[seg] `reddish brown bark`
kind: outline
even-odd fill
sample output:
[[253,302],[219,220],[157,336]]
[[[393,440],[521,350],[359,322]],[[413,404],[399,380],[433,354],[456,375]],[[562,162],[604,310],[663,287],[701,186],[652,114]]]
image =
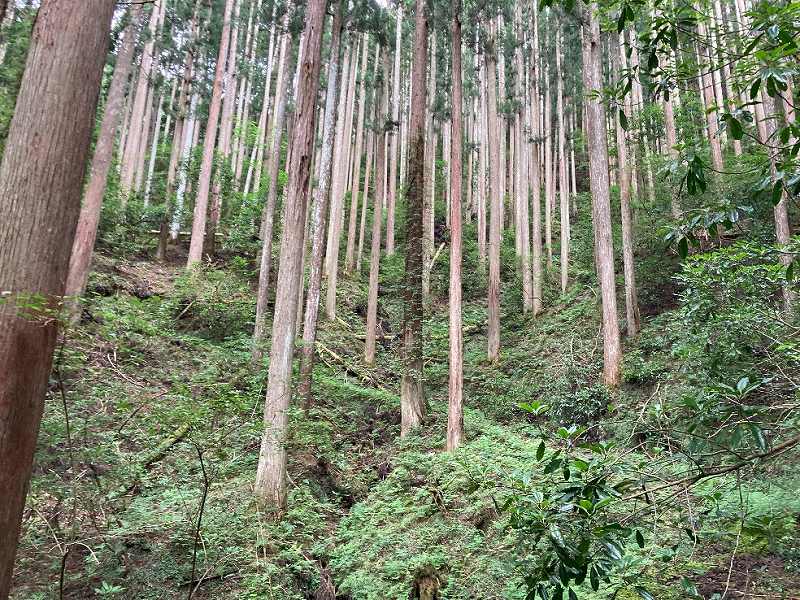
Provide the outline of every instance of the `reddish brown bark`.
[[89,2],[82,0],[42,0],[0,169],[0,290],[3,300],[0,304],[0,491],[0,599],[8,596],[19,531],[57,333],[57,317],[65,287],[69,257],[79,212],[81,193],[114,7],[112,0]]
[[[126,27],[118,54],[92,161],[91,173],[84,197],[71,254],[65,296],[82,296],[87,283],[92,254],[96,238],[102,203],[113,156],[115,138],[123,108],[126,88],[131,71],[137,29],[141,15],[141,5],[135,5],[130,12],[130,21]],[[73,318],[80,314],[74,308],[71,314]]]
[[230,39],[231,16],[234,0],[226,0],[224,9],[222,35],[218,55],[203,149],[203,153],[199,176],[197,194],[195,202],[192,230],[187,268],[200,262],[202,258],[205,239],[208,205],[213,163],[222,99],[222,88]]

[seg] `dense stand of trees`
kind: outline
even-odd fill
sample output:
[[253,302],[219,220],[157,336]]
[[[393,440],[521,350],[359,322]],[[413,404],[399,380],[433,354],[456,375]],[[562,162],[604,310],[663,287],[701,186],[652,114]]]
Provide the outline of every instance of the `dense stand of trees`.
[[[572,221],[591,213],[604,355],[603,382],[612,387],[620,384],[623,355],[621,335],[636,336],[639,330],[634,229],[635,201],[656,204],[656,187],[672,183],[667,211],[680,229],[682,193],[700,190],[746,148],[760,151],[774,205],[774,236],[781,246],[791,242],[790,205],[796,198],[795,54],[780,49],[789,43],[771,28],[791,28],[792,17],[741,0],[684,6],[582,3],[539,7],[536,2],[410,2],[386,5],[364,0],[309,0],[305,5],[268,0],[177,0],[119,5],[114,23],[111,77],[100,85],[115,5],[107,1],[41,0],[0,170],[0,466],[0,599],[7,596],[24,498],[63,299],[68,298],[72,319],[78,319],[104,202],[157,208],[158,260],[174,258],[182,232],[189,231],[187,267],[196,277],[233,234],[259,239],[259,278],[252,352],[255,369],[269,356],[263,435],[254,490],[260,502],[279,511],[286,505],[286,437],[298,327],[303,327],[300,396],[310,405],[318,319],[336,320],[341,281],[362,275],[369,254],[364,363],[378,361],[382,260],[402,248],[404,259],[401,407],[401,434],[425,425],[426,405],[422,328],[437,259],[445,247],[449,253],[450,360],[447,450],[463,442],[462,260],[467,236],[472,236],[485,274],[487,359],[498,364],[503,356],[501,279],[507,266],[520,277],[523,309],[535,317],[547,308],[542,282],[556,277],[563,295],[571,286]],[[13,24],[18,2],[0,2],[0,63],[9,41],[3,32]],[[514,235],[514,265],[503,265],[502,243],[504,235]],[[624,278],[624,319],[618,309],[617,272]],[[796,299],[787,285],[782,300],[791,313]],[[685,230],[677,245],[684,252],[694,236]],[[614,248],[613,228],[621,223],[621,248]],[[88,161],[94,119],[98,123],[93,154]],[[788,268],[794,258],[787,252],[780,260]],[[723,237],[725,218],[714,229]]]

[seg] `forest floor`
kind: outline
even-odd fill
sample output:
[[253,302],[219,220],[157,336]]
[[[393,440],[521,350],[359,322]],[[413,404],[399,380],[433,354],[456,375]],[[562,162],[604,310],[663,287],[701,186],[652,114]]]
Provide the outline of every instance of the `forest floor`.
[[[378,366],[367,369],[362,360],[367,278],[343,280],[336,320],[321,323],[312,407],[289,409],[289,509],[280,521],[260,511],[251,497],[260,439],[266,368],[249,362],[255,278],[252,262],[228,257],[194,275],[184,274],[180,254],[169,265],[98,255],[81,324],[68,332],[58,351],[27,505],[13,598],[144,598],[196,598],[362,600],[407,599],[413,580],[422,569],[433,569],[440,581],[442,599],[524,599],[523,560],[503,509],[504,501],[534,460],[537,445],[562,425],[585,423],[587,439],[616,439],[620,458],[633,466],[653,459],[642,445],[636,423],[684,384],[682,365],[671,355],[668,325],[673,301],[668,277],[643,289],[644,332],[626,347],[625,385],[611,395],[596,381],[602,362],[596,293],[579,270],[567,296],[549,295],[545,313],[537,319],[522,314],[517,283],[504,286],[501,363],[492,366],[485,359],[485,309],[479,268],[468,268],[465,284],[465,422],[467,443],[455,453],[444,453],[447,395],[446,259],[436,267],[433,298],[425,325],[425,376],[430,409],[423,428],[401,441],[399,437],[398,359],[402,258],[387,258],[382,268]],[[796,520],[778,520],[770,545],[736,527],[743,489],[749,515],[800,514],[800,475],[789,465],[774,464],[770,486],[759,480],[740,482],[728,476],[698,487],[661,513],[645,513],[639,526],[660,545],[631,550],[631,563],[656,599],[689,598],[694,594],[686,575],[703,598],[800,598],[800,556]],[[684,518],[698,510],[713,514],[692,542],[684,532]],[[639,598],[620,582],[603,592],[585,591],[580,598]],[[534,416],[519,405],[536,401],[549,405],[545,416]],[[678,453],[660,459],[677,471],[684,465]]]

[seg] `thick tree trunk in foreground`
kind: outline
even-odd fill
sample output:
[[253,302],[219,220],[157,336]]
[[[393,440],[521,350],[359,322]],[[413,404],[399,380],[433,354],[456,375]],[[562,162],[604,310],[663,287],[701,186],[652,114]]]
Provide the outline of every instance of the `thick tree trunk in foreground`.
[[[126,27],[118,54],[92,161],[90,178],[86,189],[71,253],[65,295],[73,297],[81,296],[85,290],[100,217],[102,203],[113,156],[115,139],[124,103],[126,87],[130,76],[134,51],[136,34],[141,14],[141,5],[135,5],[130,11],[130,21]],[[71,317],[75,319],[79,314],[77,302],[71,310]]]
[[427,92],[425,78],[426,73],[428,25],[424,0],[415,0],[416,9],[412,69],[412,92],[409,131],[409,157],[406,226],[406,248],[404,285],[403,344],[402,350],[403,370],[401,382],[401,435],[405,435],[421,424],[425,411],[425,403],[422,374],[423,368],[423,351],[422,328],[423,308],[422,285],[423,255],[422,241],[423,233],[423,207],[425,152],[425,112]]
[[[590,185],[592,197],[596,258],[602,305],[604,363],[603,377],[605,385],[614,386],[620,384],[622,355],[617,311],[611,217],[607,142],[606,135],[606,117],[604,105],[598,97],[588,97],[586,103],[588,130],[588,148],[590,168]],[[602,51],[596,3],[591,3],[584,11],[583,81],[585,94],[603,89]]]
[[299,394],[306,406],[310,406],[312,376],[318,320],[328,209],[330,190],[333,147],[337,107],[340,60],[340,44],[342,29],[344,5],[343,0],[339,0],[333,20],[328,71],[325,109],[322,138],[322,153],[320,159],[320,176],[311,216],[311,265],[304,321],[301,372]]
[[461,197],[462,163],[462,85],[460,0],[452,0],[451,44],[452,52],[452,108],[451,125],[452,133],[450,163],[451,170],[450,187],[450,231],[451,243],[449,297],[449,395],[447,441],[447,450],[453,450],[460,445],[464,436],[463,427],[463,340],[461,299],[462,243],[462,216]]
[[0,510],[0,599],[8,598],[21,521],[57,333],[57,323],[80,206],[80,201],[114,6],[112,1],[42,0],[32,35],[31,44],[0,168],[0,288],[4,301],[0,305]]
[[298,298],[302,277],[300,269],[303,258],[306,208],[309,189],[316,117],[316,100],[319,83],[320,55],[326,4],[325,0],[309,0],[306,7],[304,32],[300,50],[300,59],[294,124],[291,139],[292,164],[287,185],[285,218],[282,237],[270,360],[269,373],[264,412],[264,427],[255,486],[255,493],[258,501],[280,510],[286,505],[286,449],[287,411],[291,398],[292,359],[294,352]]
[[222,101],[222,92],[223,78],[226,71],[226,63],[230,38],[231,16],[234,0],[226,0],[223,18],[222,35],[218,55],[207,124],[204,141],[203,151],[194,210],[191,239],[187,263],[188,268],[202,261],[203,250],[205,239],[208,205],[214,155]]

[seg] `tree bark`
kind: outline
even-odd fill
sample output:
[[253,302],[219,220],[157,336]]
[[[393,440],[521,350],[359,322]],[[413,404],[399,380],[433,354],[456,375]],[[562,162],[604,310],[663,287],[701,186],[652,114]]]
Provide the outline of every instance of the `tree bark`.
[[360,188],[361,160],[363,144],[366,96],[365,85],[369,44],[368,38],[365,34],[363,41],[362,61],[360,70],[361,78],[359,85],[359,103],[352,175],[352,186],[345,265],[345,273],[352,273],[355,255],[356,239],[356,231]]
[[[96,238],[102,204],[114,151],[114,143],[124,103],[126,89],[131,71],[137,30],[140,24],[141,12],[141,5],[135,5],[130,11],[129,22],[125,29],[117,58],[91,165],[91,173],[81,209],[71,253],[65,291],[66,296],[75,298],[82,295],[87,283],[92,254]],[[79,315],[78,304],[74,303],[70,309],[70,316],[74,321]]]
[[369,365],[374,364],[376,353],[377,314],[381,240],[383,222],[382,216],[386,183],[386,170],[385,166],[386,150],[386,126],[388,107],[389,74],[388,65],[388,58],[385,48],[380,48],[383,55],[383,76],[382,89],[376,98],[377,112],[377,118],[375,124],[376,165],[375,170],[375,193],[373,203],[373,215],[368,294],[368,302],[366,322],[365,353],[365,362]]
[[[330,215],[328,225],[328,235],[326,247],[326,261],[325,270],[327,275],[326,304],[325,309],[326,317],[330,320],[335,319],[336,305],[336,296],[338,276],[338,261],[344,205],[344,191],[345,185],[342,181],[345,177],[347,148],[349,141],[346,110],[349,103],[349,85],[340,86],[339,110],[334,150],[333,167],[332,196],[330,202]],[[352,45],[346,52],[342,72],[342,82],[349,81],[351,69],[355,69],[355,59]]]
[[493,23],[491,24],[489,38],[486,43],[485,54],[488,108],[489,189],[490,207],[489,242],[489,278],[487,304],[488,310],[487,336],[488,340],[488,359],[492,362],[498,362],[500,357],[500,256],[503,220],[502,208],[503,200],[500,190],[500,176],[501,172],[499,131],[497,109],[496,68],[496,37]]
[[532,234],[533,242],[532,249],[533,311],[534,317],[542,311],[542,242],[541,201],[540,144],[541,136],[540,121],[540,103],[538,87],[539,72],[538,67],[539,48],[538,25],[538,11],[534,11],[533,38],[533,55],[531,59],[531,86],[530,93],[532,136],[535,142],[531,150],[531,180],[533,188],[532,201]]
[[289,52],[290,33],[283,33],[281,43],[281,65],[279,69],[276,91],[278,98],[271,130],[271,142],[269,168],[269,187],[263,212],[261,232],[262,242],[256,312],[253,342],[252,361],[257,364],[263,359],[267,328],[267,314],[272,256],[272,244],[277,196],[282,134],[284,126],[286,105],[291,88],[291,79],[289,75],[291,64],[286,65],[285,57]]
[[402,41],[403,9],[403,2],[398,2],[397,7],[393,78],[392,99],[392,129],[390,133],[389,166],[389,179],[387,199],[386,236],[386,252],[388,256],[394,254],[395,248],[394,238],[397,186],[398,141],[400,113],[400,88]]
[[205,134],[201,164],[194,210],[191,239],[187,263],[187,269],[202,261],[205,240],[209,195],[222,99],[222,89],[230,39],[231,17],[234,0],[226,0],[224,9],[222,33],[215,72],[208,118]]
[[140,148],[143,128],[146,136],[146,130],[144,117],[149,90],[150,79],[154,58],[154,47],[160,12],[159,6],[154,4],[151,10],[148,26],[148,32],[149,38],[146,42],[143,50],[140,65],[137,86],[131,111],[130,127],[123,152],[120,179],[120,184],[123,204],[133,188]]
[[570,217],[567,173],[566,140],[563,90],[562,53],[562,34],[557,30],[556,38],[557,101],[558,123],[559,132],[558,137],[558,147],[559,161],[558,165],[559,179],[560,219],[560,262],[561,290],[562,294],[566,292],[568,281],[570,235]]
[[311,264],[303,330],[302,360],[300,374],[299,394],[307,408],[311,402],[311,387],[320,298],[329,198],[330,194],[333,147],[337,108],[339,73],[341,63],[340,56],[340,44],[345,6],[343,0],[339,0],[334,14],[330,47],[323,132],[322,153],[320,159],[320,176],[311,216]]
[[[620,383],[622,355],[617,312],[611,215],[605,108],[600,97],[590,97],[585,100],[588,128],[588,145],[595,245],[599,285],[601,290],[604,358],[603,379],[606,386],[616,386]],[[585,93],[599,92],[603,89],[602,51],[597,3],[585,6],[583,50],[583,81]]]
[[0,169],[0,283],[4,301],[0,305],[0,491],[0,598],[8,598],[21,521],[57,334],[57,324],[80,206],[81,194],[115,3],[108,0],[89,2],[82,0],[42,0],[31,36],[31,42]]
[[[634,337],[639,334],[640,323],[635,274],[633,227],[630,202],[631,198],[631,178],[632,174],[628,157],[629,142],[618,112],[616,119],[616,137],[618,152],[618,176],[620,196],[620,206],[622,230],[623,267],[625,283],[625,300],[627,333],[629,337]],[[620,75],[620,60],[613,61],[617,77]],[[621,54],[611,53],[620,59],[624,59],[624,46],[620,45]]]
[[406,226],[406,247],[404,285],[404,305],[402,333],[402,353],[403,369],[401,381],[401,437],[421,424],[425,413],[425,400],[423,386],[423,351],[422,328],[423,308],[422,285],[423,255],[422,241],[423,231],[423,207],[425,155],[424,127],[427,90],[425,79],[427,56],[428,25],[425,0],[415,0],[416,9],[412,69],[412,92],[409,128],[409,157]]
[[309,0],[306,6],[304,35],[301,44],[295,116],[291,142],[292,164],[287,185],[285,218],[281,244],[280,265],[276,290],[276,301],[272,335],[272,345],[264,413],[264,433],[262,439],[254,493],[260,502],[280,510],[286,505],[286,449],[287,411],[291,398],[292,359],[294,352],[298,295],[302,278],[300,268],[303,258],[304,228],[313,149],[317,94],[319,83],[321,45],[326,4],[326,0]]
[[451,247],[449,293],[449,394],[447,440],[447,450],[453,450],[460,445],[464,437],[463,424],[463,341],[461,296],[462,246],[462,210],[461,201],[462,167],[462,101],[463,103],[461,52],[461,0],[451,0],[452,19],[451,27],[452,71],[452,99],[450,165],[451,170],[450,187],[450,243]]

